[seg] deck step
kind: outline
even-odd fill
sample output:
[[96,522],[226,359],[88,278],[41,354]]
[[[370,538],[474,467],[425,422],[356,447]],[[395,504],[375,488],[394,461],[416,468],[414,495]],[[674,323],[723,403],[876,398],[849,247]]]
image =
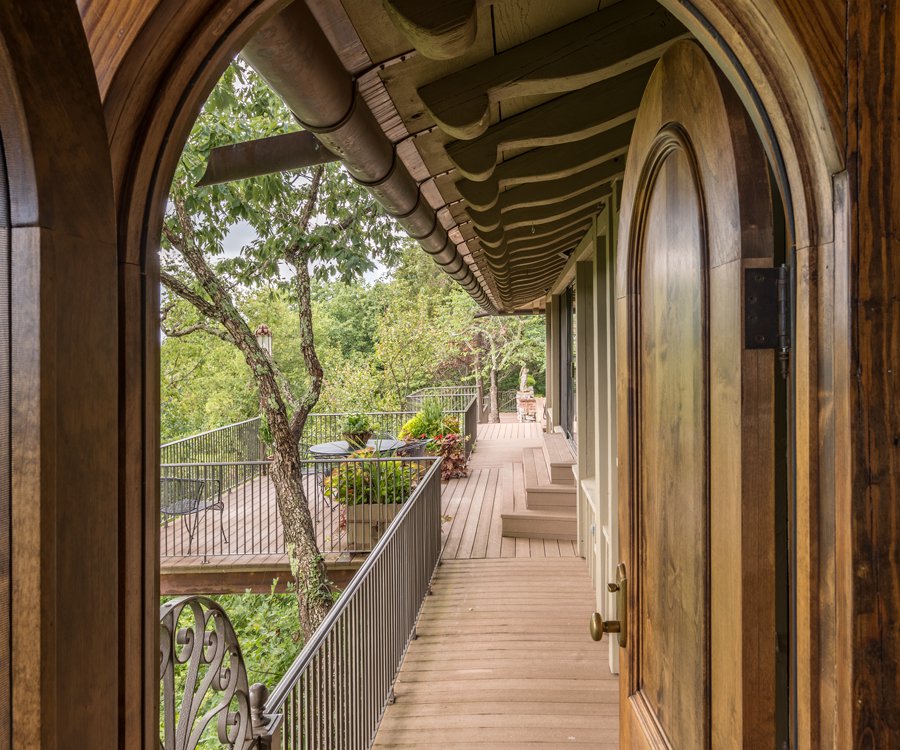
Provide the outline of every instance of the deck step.
[[560,432],[544,433],[542,447],[551,482],[561,484],[575,484],[573,469],[576,461],[566,436]]
[[575,508],[577,504],[577,498],[575,485],[571,483],[560,483],[551,481],[543,450],[539,448],[525,448],[523,452],[523,462],[524,468],[526,508],[530,510],[555,510],[563,508]]
[[517,510],[512,513],[502,513],[502,535],[508,537],[519,537],[545,539],[576,540],[577,534],[577,521],[575,509],[545,510]]

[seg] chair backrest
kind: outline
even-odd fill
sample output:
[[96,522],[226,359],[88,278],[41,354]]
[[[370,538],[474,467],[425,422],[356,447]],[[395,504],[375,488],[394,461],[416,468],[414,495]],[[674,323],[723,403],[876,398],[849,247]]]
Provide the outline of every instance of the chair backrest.
[[205,480],[164,477],[160,479],[160,507],[162,512],[168,514],[183,514],[197,511],[203,499]]
[[417,440],[409,443],[396,451],[396,455],[400,457],[411,458],[423,458],[426,454],[426,447],[429,441],[423,440]]

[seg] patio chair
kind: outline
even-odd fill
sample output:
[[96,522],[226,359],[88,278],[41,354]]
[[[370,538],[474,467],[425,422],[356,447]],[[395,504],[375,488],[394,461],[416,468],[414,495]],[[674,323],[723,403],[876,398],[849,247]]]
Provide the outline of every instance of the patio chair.
[[191,555],[193,542],[199,525],[200,513],[219,510],[220,514],[220,533],[224,544],[230,543],[224,531],[224,505],[221,495],[221,482],[217,479],[191,479],[164,477],[160,479],[161,514],[167,521],[179,517],[181,518],[189,538],[187,555]]
[[430,441],[426,439],[419,439],[408,442],[404,447],[397,450],[395,456],[403,458],[422,458],[426,456],[426,450],[427,446]]

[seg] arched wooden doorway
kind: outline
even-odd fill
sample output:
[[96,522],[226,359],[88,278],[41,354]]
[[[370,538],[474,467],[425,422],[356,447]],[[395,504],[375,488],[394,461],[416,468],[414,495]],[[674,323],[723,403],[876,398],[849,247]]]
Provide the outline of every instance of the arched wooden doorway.
[[[187,8],[175,0],[163,0],[135,17],[122,5],[85,4],[84,19],[99,80],[109,138],[118,215],[121,384],[124,409],[120,417],[123,558],[129,595],[123,603],[122,635],[125,654],[144,652],[141,660],[125,658],[126,731],[149,742],[154,735],[154,623],[156,616],[156,562],[158,402],[156,379],[158,367],[156,248],[166,195],[174,167],[194,117],[215,80],[261,20],[285,4],[282,0],[239,0],[225,5],[205,1]],[[790,205],[800,273],[814,267],[821,252],[835,253],[834,230],[832,177],[842,168],[828,109],[801,43],[775,0],[697,0],[664,0],[664,4],[681,19],[729,77],[762,134]],[[821,456],[822,430],[835,431],[834,423],[820,424],[817,405],[808,398],[797,415],[798,496],[808,502],[800,517],[816,518],[818,504],[834,505],[834,494],[818,495],[818,473],[834,466],[833,457]],[[833,348],[820,346],[819,325],[827,339],[829,323],[818,320],[816,308],[830,303],[833,287],[817,288],[814,276],[807,273],[796,308],[804,343],[796,352],[797,374],[807,394],[823,391],[818,374],[822,358],[841,356]],[[830,710],[819,705],[815,683],[822,678],[810,669],[801,679],[802,717],[808,736]],[[820,640],[816,624],[809,617],[798,653],[811,666]],[[820,561],[806,558],[798,575],[812,580]],[[832,309],[847,309],[846,300]]]

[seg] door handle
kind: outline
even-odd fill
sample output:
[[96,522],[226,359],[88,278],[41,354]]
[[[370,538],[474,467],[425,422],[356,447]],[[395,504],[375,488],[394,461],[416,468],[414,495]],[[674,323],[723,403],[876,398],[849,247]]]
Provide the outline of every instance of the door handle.
[[604,621],[599,613],[593,612],[590,623],[590,631],[593,641],[600,641],[604,633],[617,633],[619,646],[623,649],[627,645],[627,622],[626,618],[627,596],[627,577],[624,563],[620,563],[617,567],[616,583],[608,583],[608,590],[612,593],[616,593],[616,609],[619,620]]

